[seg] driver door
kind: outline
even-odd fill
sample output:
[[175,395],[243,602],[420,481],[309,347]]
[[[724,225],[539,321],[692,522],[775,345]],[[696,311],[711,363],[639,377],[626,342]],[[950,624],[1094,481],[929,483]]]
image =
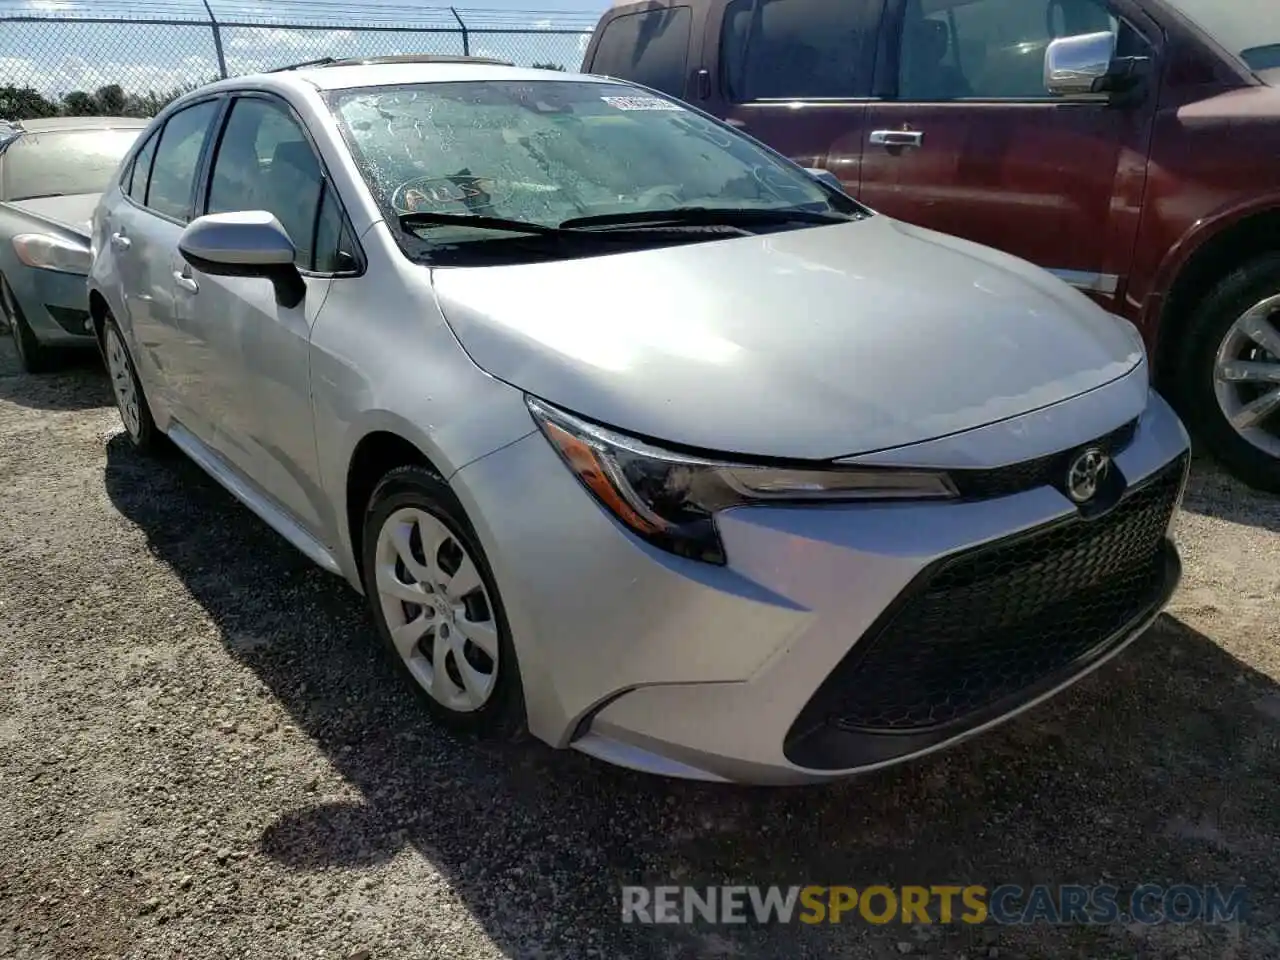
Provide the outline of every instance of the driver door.
[[265,210],[275,215],[294,243],[307,291],[301,303],[291,308],[280,305],[269,279],[204,275],[175,252],[173,270],[177,279],[179,323],[187,340],[197,346],[206,386],[201,420],[210,426],[210,435],[200,438],[313,534],[327,528],[325,500],[320,490],[310,391],[310,334],[338,271],[334,261],[344,215],[308,137],[287,103],[266,95],[242,95],[232,102],[215,149],[201,213]]
[[1114,310],[1118,307],[1138,225],[1157,91],[1133,106],[1113,106],[1103,97],[1053,98],[1044,87],[1044,56],[1053,38],[1111,30],[1117,35],[1117,53],[1155,55],[1156,26],[1125,3],[1108,0],[892,0],[887,61],[878,82],[888,95],[868,107],[862,156],[862,201],[889,216],[1010,252],[1050,270]]

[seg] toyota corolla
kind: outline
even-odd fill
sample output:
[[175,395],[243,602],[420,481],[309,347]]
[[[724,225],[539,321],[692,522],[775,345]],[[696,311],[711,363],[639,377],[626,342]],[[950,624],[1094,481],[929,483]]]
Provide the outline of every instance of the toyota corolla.
[[324,64],[221,82],[175,101],[140,138],[95,214],[91,309],[127,433],[137,448],[176,445],[298,549],[366,595],[380,641],[439,723],[492,737],[522,733],[647,772],[714,780],[787,783],[845,776],[926,754],[985,730],[1061,690],[1123,649],[1155,619],[1179,578],[1170,530],[1188,472],[1188,436],[1150,383],[1138,332],[1042,270],[1002,253],[883,217],[733,128],[651,90],[602,78],[440,60]]

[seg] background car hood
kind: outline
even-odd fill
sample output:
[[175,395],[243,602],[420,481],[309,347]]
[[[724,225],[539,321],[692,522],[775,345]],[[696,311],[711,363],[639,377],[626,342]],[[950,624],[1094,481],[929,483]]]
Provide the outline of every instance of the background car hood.
[[82,236],[86,239],[91,238],[91,219],[101,194],[85,194],[47,197],[9,202],[11,206],[57,224]]
[[1028,263],[977,245],[877,216],[861,222],[566,261],[488,268],[438,268],[432,278],[442,310],[469,356],[490,374],[577,414],[638,435],[706,450],[787,458],[822,459],[858,454],[940,437],[1038,409],[1118,379],[1144,360],[1132,330],[1068,286]]

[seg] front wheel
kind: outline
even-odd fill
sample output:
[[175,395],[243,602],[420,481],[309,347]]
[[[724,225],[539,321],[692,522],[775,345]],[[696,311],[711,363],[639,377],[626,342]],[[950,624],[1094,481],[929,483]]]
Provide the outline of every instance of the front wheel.
[[1209,452],[1240,480],[1257,489],[1280,494],[1280,252],[1255,259],[1222,281],[1194,310],[1181,358],[1177,388],[1183,397],[1187,421]]
[[54,348],[40,342],[28,324],[7,281],[0,276],[0,309],[4,314],[13,338],[19,362],[24,372],[33,373],[43,373],[54,369],[57,364],[57,354]]
[[428,469],[411,465],[391,471],[376,488],[368,507],[363,530],[363,573],[366,592],[382,643],[437,721],[450,728],[491,738],[516,738],[524,728],[524,704],[514,650],[497,586],[482,548],[459,502],[440,475]]

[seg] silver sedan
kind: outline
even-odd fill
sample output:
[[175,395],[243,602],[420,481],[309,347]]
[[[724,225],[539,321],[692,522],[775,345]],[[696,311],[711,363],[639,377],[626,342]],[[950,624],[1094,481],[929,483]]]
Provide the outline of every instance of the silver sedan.
[[439,723],[494,737],[524,732],[626,766],[678,777],[777,784],[834,778],[927,754],[986,729],[1059,691],[1121,650],[1156,617],[1180,576],[1169,530],[1188,472],[1188,435],[1150,383],[1138,332],[1040,269],[998,252],[882,217],[736,130],[648,89],[599,78],[464,62],[323,65],[218,83],[182,98],[155,119],[95,213],[91,308],[129,438],[145,450],[168,438],[302,552],[367,596],[379,639]]

